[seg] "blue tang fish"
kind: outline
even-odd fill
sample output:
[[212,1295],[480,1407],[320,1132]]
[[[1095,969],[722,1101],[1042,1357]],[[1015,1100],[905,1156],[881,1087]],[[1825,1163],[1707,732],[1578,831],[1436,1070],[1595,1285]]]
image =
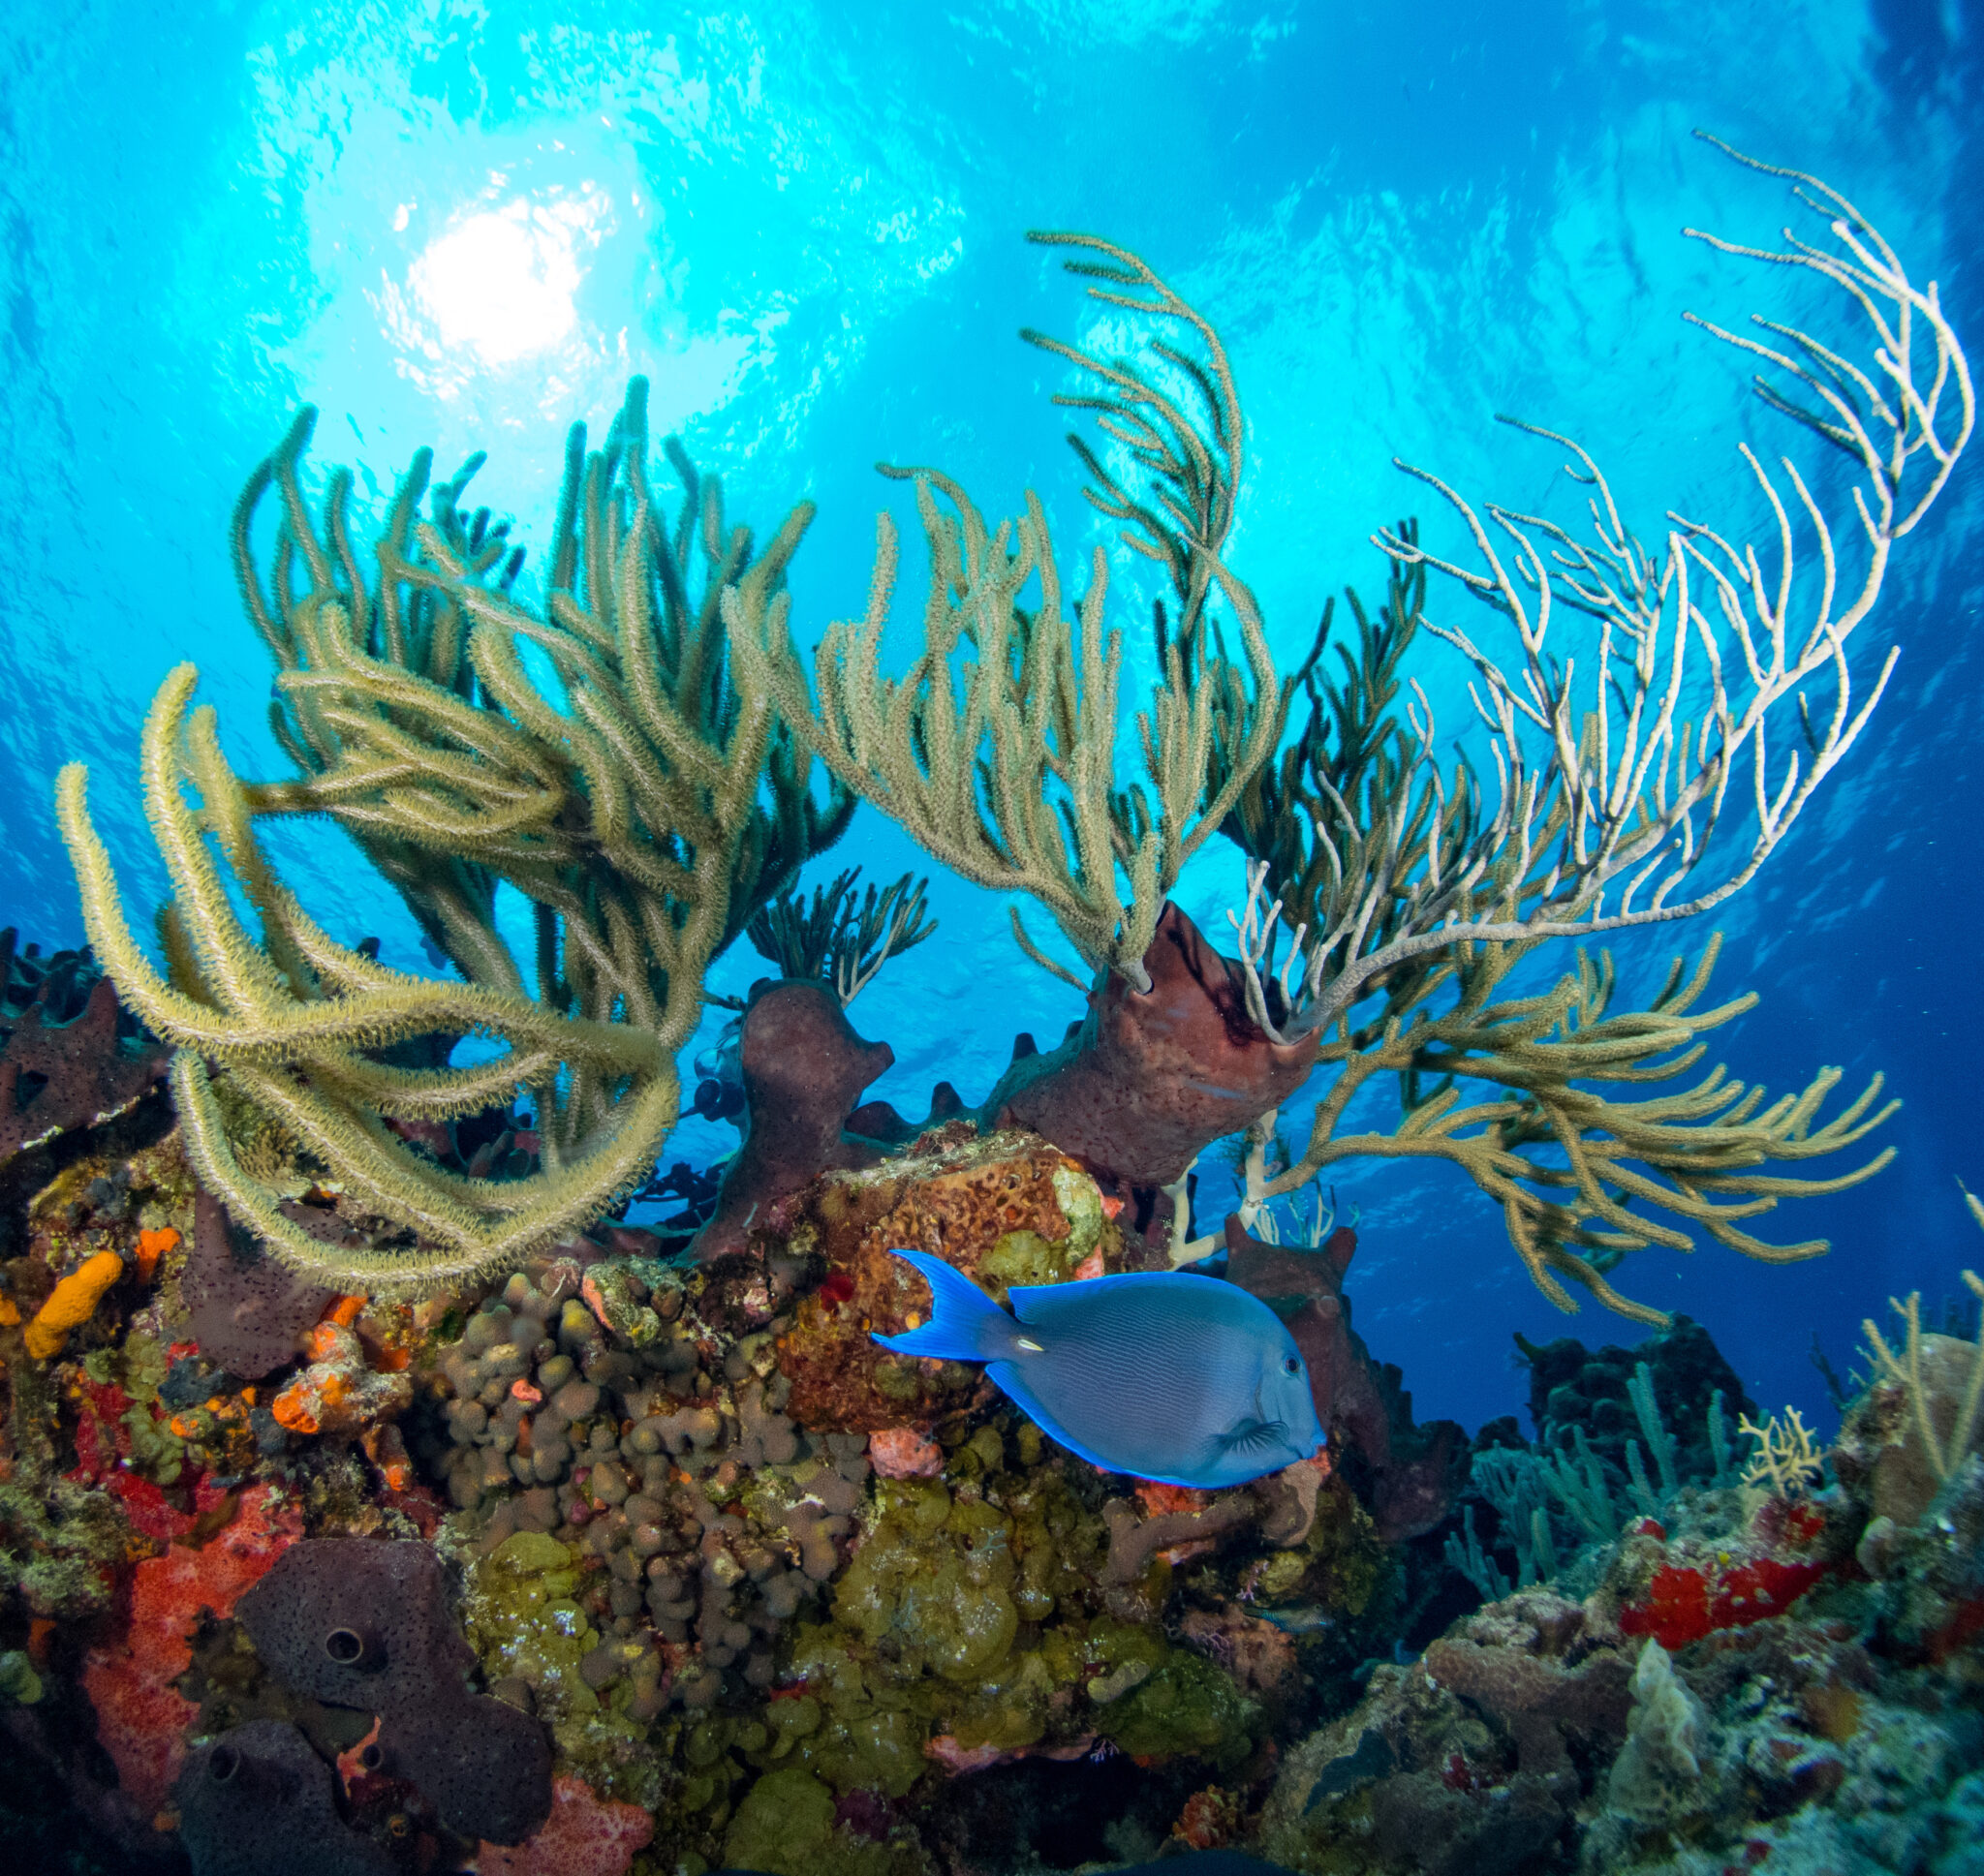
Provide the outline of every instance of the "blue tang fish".
[[1305,1361],[1286,1328],[1266,1305],[1225,1280],[1177,1272],[1120,1275],[1056,1285],[1012,1287],[1010,1314],[942,1258],[914,1250],[895,1250],[924,1276],[933,1293],[932,1320],[920,1329],[874,1339],[901,1355],[981,1362],[996,1384],[1057,1442],[1100,1467],[1154,1481],[1202,1489],[1238,1485],[1309,1458],[1324,1442]]

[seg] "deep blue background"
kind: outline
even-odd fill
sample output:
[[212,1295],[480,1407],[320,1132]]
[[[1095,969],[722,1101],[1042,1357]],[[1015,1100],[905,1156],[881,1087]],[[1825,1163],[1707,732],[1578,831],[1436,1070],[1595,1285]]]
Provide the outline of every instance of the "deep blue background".
[[[1045,398],[1061,382],[1013,328],[1088,329],[1077,292],[1018,237],[1029,226],[1086,228],[1136,246],[1222,325],[1249,400],[1252,457],[1235,557],[1265,601],[1279,652],[1297,655],[1328,591],[1383,577],[1366,536],[1416,499],[1388,464],[1395,452],[1516,507],[1544,499],[1555,455],[1490,423],[1499,409],[1574,431],[1601,456],[1643,533],[1673,506],[1744,533],[1757,524],[1734,447],[1792,441],[1743,397],[1743,369],[1678,316],[1834,318],[1800,281],[1720,261],[1679,237],[1684,223],[1768,243],[1785,195],[1689,139],[1699,123],[1770,159],[1818,170],[1860,201],[1984,352],[1979,0],[1850,4],[1222,5],[1216,0],[998,0],[952,14],[917,4],[780,6],[708,15],[653,4],[43,6],[20,0],[0,22],[0,469],[4,917],[46,941],[75,941],[80,923],[47,801],[61,760],[89,757],[94,802],[140,907],[163,883],[134,795],[136,725],[163,670],[193,655],[238,764],[267,771],[265,657],[235,606],[223,532],[234,489],[302,399],[323,405],[318,449],[383,492],[417,445],[493,452],[478,489],[542,543],[565,422],[608,417],[630,369],[651,373],[658,412],[761,528],[802,495],[822,505],[794,580],[800,636],[861,606],[877,507],[908,507],[870,464],[938,462],[1002,513],[1038,486],[1070,560],[1098,538]],[[1718,1248],[1632,1259],[1622,1287],[1705,1319],[1760,1399],[1826,1416],[1807,1352],[1814,1330],[1844,1366],[1863,1316],[1911,1286],[1939,1299],[1983,1253],[1953,1179],[1982,1181],[1976,855],[1980,455],[1900,559],[1874,638],[1906,648],[1892,693],[1844,773],[1728,916],[1720,988],[1762,991],[1762,1007],[1715,1038],[1715,1059],[1780,1091],[1835,1061],[1855,1089],[1877,1067],[1907,1104],[1886,1131],[1901,1160],[1873,1184],[1768,1219],[1764,1235],[1832,1237],[1830,1258],[1764,1270]],[[1336,1184],[1363,1212],[1357,1320],[1430,1410],[1477,1422],[1519,1401],[1508,1335],[1564,1328],[1519,1273],[1493,1209],[1453,1174],[1350,1167]],[[856,1005],[856,1026],[894,1044],[899,1066],[876,1091],[916,1108],[939,1074],[981,1094],[1021,1027],[1055,1036],[1077,1003],[1012,952],[1002,905],[940,878],[941,930]],[[292,875],[343,937],[379,932],[395,962],[417,963],[407,916],[333,835],[285,837]],[[1208,924],[1234,896],[1239,864],[1216,844],[1180,896]],[[842,853],[885,877],[917,856],[866,812]],[[1619,946],[1628,991],[1701,932]],[[1148,588],[1122,566],[1118,615],[1140,656]],[[730,1136],[691,1123],[667,1151],[705,1158]],[[1452,672],[1427,662],[1445,726],[1461,726]],[[712,982],[739,989],[760,967],[741,946]],[[1627,1327],[1588,1308],[1576,1328],[1597,1339]]]

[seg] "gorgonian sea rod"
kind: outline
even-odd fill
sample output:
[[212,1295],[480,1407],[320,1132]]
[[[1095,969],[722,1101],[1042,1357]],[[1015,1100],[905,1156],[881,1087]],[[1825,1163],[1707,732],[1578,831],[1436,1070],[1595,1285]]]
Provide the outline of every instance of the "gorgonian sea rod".
[[[1879,1123],[1878,1082],[1821,1124],[1834,1069],[1775,1101],[1716,1070],[1674,1088],[1747,998],[1702,1007],[1714,941],[1641,1009],[1617,1009],[1610,960],[1585,957],[1551,990],[1518,996],[1510,975],[1543,944],[1708,912],[1751,880],[1863,730],[1897,655],[1858,691],[1850,643],[1878,606],[1893,551],[1938,501],[1971,435],[1974,390],[1942,307],[1847,200],[1813,177],[1749,165],[1789,182],[1830,233],[1771,251],[1699,238],[1834,289],[1865,345],[1760,320],[1753,337],[1696,322],[1762,362],[1761,397],[1852,465],[1844,509],[1829,510],[1808,475],[1745,451],[1771,535],[1755,549],[1734,526],[1676,517],[1649,549],[1627,524],[1592,456],[1546,430],[1590,500],[1590,532],[1462,495],[1420,468],[1408,471],[1452,509],[1472,555],[1442,558],[1409,524],[1376,538],[1393,562],[1386,605],[1339,644],[1325,622],[1294,678],[1278,675],[1256,596],[1226,560],[1246,441],[1231,361],[1211,323],[1131,253],[1087,235],[1047,234],[1098,303],[1147,335],[1129,362],[1026,332],[1076,376],[1058,401],[1098,419],[1111,453],[1074,438],[1091,502],[1169,582],[1154,620],[1160,676],[1137,721],[1138,780],[1117,773],[1122,631],[1106,624],[1109,560],[1098,549],[1074,599],[1039,501],[997,524],[938,471],[907,469],[931,564],[922,650],[899,678],[880,664],[899,545],[884,516],[866,615],[826,629],[809,672],[795,650],[786,571],[810,514],[801,505],[760,550],[671,441],[683,501],[672,524],[648,477],[644,385],[636,381],[600,451],[574,428],[541,606],[524,602],[502,524],[460,507],[474,458],[415,519],[430,465],[417,457],[364,568],[340,470],[313,516],[299,476],[308,413],[248,486],[234,528],[243,600],[278,661],[277,731],[299,773],[280,784],[236,779],[184,666],[162,689],[143,736],[146,807],[173,883],[155,965],[131,935],[74,765],[59,789],[93,940],[129,1005],[179,1051],[173,1082],[200,1174],[285,1259],[338,1287],[412,1290],[488,1277],[602,1215],[643,1178],[679,1107],[675,1055],[698,1022],[708,966],[841,832],[863,798],[968,880],[1037,902],[1084,968],[1058,965],[1013,914],[1020,946],[1093,998],[1089,1026],[1055,1057],[1010,1076],[999,1108],[1125,1185],[1170,1184],[1214,1137],[1251,1133],[1245,1218],[1353,1154],[1448,1159],[1493,1199],[1538,1287],[1567,1308],[1574,1285],[1647,1320],[1608,1280],[1628,1250],[1712,1240],[1779,1261],[1824,1248],[1752,1235],[1782,1197],[1866,1178],[1886,1156],[1815,1180],[1775,1169],[1845,1149]],[[351,831],[465,982],[433,983],[331,941],[265,860],[258,821],[325,813]],[[244,1120],[280,1128],[402,1234],[396,1243],[330,1247],[294,1229],[230,1142]],[[1123,1032],[1218,1035],[1249,1072],[1219,1080],[1233,1098],[1187,1098],[1202,1061],[1111,1057],[1111,1014],[1166,996],[1188,952],[1198,1014]],[[418,1151],[406,1135],[522,1095],[535,1113],[536,1167],[483,1178]],[[1185,863],[1218,834],[1250,860],[1237,958],[1223,959],[1164,908]],[[1469,667],[1485,756],[1442,766],[1425,695],[1404,684],[1402,657],[1422,628]],[[1272,1113],[1316,1065],[1329,1078],[1307,1145],[1270,1164]],[[1508,652],[1425,612],[1434,576],[1484,604]],[[1342,1134],[1351,1098],[1377,1076],[1397,1078],[1393,1123]],[[499,883],[531,903],[535,944],[519,958],[493,915]],[[283,507],[271,559],[257,565],[250,523],[270,487]],[[450,1066],[446,1046],[471,1030],[507,1045],[494,1061]],[[523,645],[550,658],[563,699],[531,682]]]

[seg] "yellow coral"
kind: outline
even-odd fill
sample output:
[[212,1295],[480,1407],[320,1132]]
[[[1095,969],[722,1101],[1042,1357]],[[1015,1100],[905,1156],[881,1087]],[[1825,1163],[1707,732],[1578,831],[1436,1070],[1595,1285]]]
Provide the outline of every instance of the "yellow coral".
[[28,1326],[24,1336],[27,1352],[36,1360],[46,1360],[61,1352],[70,1331],[88,1321],[105,1294],[123,1273],[123,1260],[113,1251],[98,1252],[57,1284]]
[[1798,1410],[1787,1405],[1782,1422],[1776,1414],[1760,1427],[1744,1416],[1739,1423],[1740,1430],[1757,1441],[1756,1448],[1741,1476],[1748,1485],[1766,1485],[1775,1496],[1795,1497],[1823,1475],[1823,1461]]
[[[1869,1318],[1862,1324],[1883,1382],[1899,1385],[1905,1391],[1912,1422],[1936,1479],[1946,1482],[1970,1449],[1984,1417],[1984,1330],[1969,1345],[1955,1338],[1924,1333],[1921,1323],[1919,1291],[1903,1302],[1891,1298],[1891,1307],[1903,1318],[1906,1338],[1899,1356]],[[1964,1360],[1962,1393],[1939,1401],[1937,1388],[1925,1374],[1925,1357],[1934,1365],[1946,1355],[1954,1376],[1956,1361]],[[1961,1273],[1965,1284],[1984,1303],[1984,1281],[1968,1269]],[[1980,1225],[1984,1225],[1984,1206],[1966,1190],[1965,1197]]]

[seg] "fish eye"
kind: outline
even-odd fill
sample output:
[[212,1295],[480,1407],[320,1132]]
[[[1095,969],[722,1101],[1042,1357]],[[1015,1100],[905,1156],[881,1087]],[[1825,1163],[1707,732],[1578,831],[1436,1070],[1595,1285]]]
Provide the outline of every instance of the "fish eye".
[[1291,1355],[1286,1358],[1283,1365],[1285,1373],[1292,1376],[1300,1371],[1300,1362],[1299,1357]]

